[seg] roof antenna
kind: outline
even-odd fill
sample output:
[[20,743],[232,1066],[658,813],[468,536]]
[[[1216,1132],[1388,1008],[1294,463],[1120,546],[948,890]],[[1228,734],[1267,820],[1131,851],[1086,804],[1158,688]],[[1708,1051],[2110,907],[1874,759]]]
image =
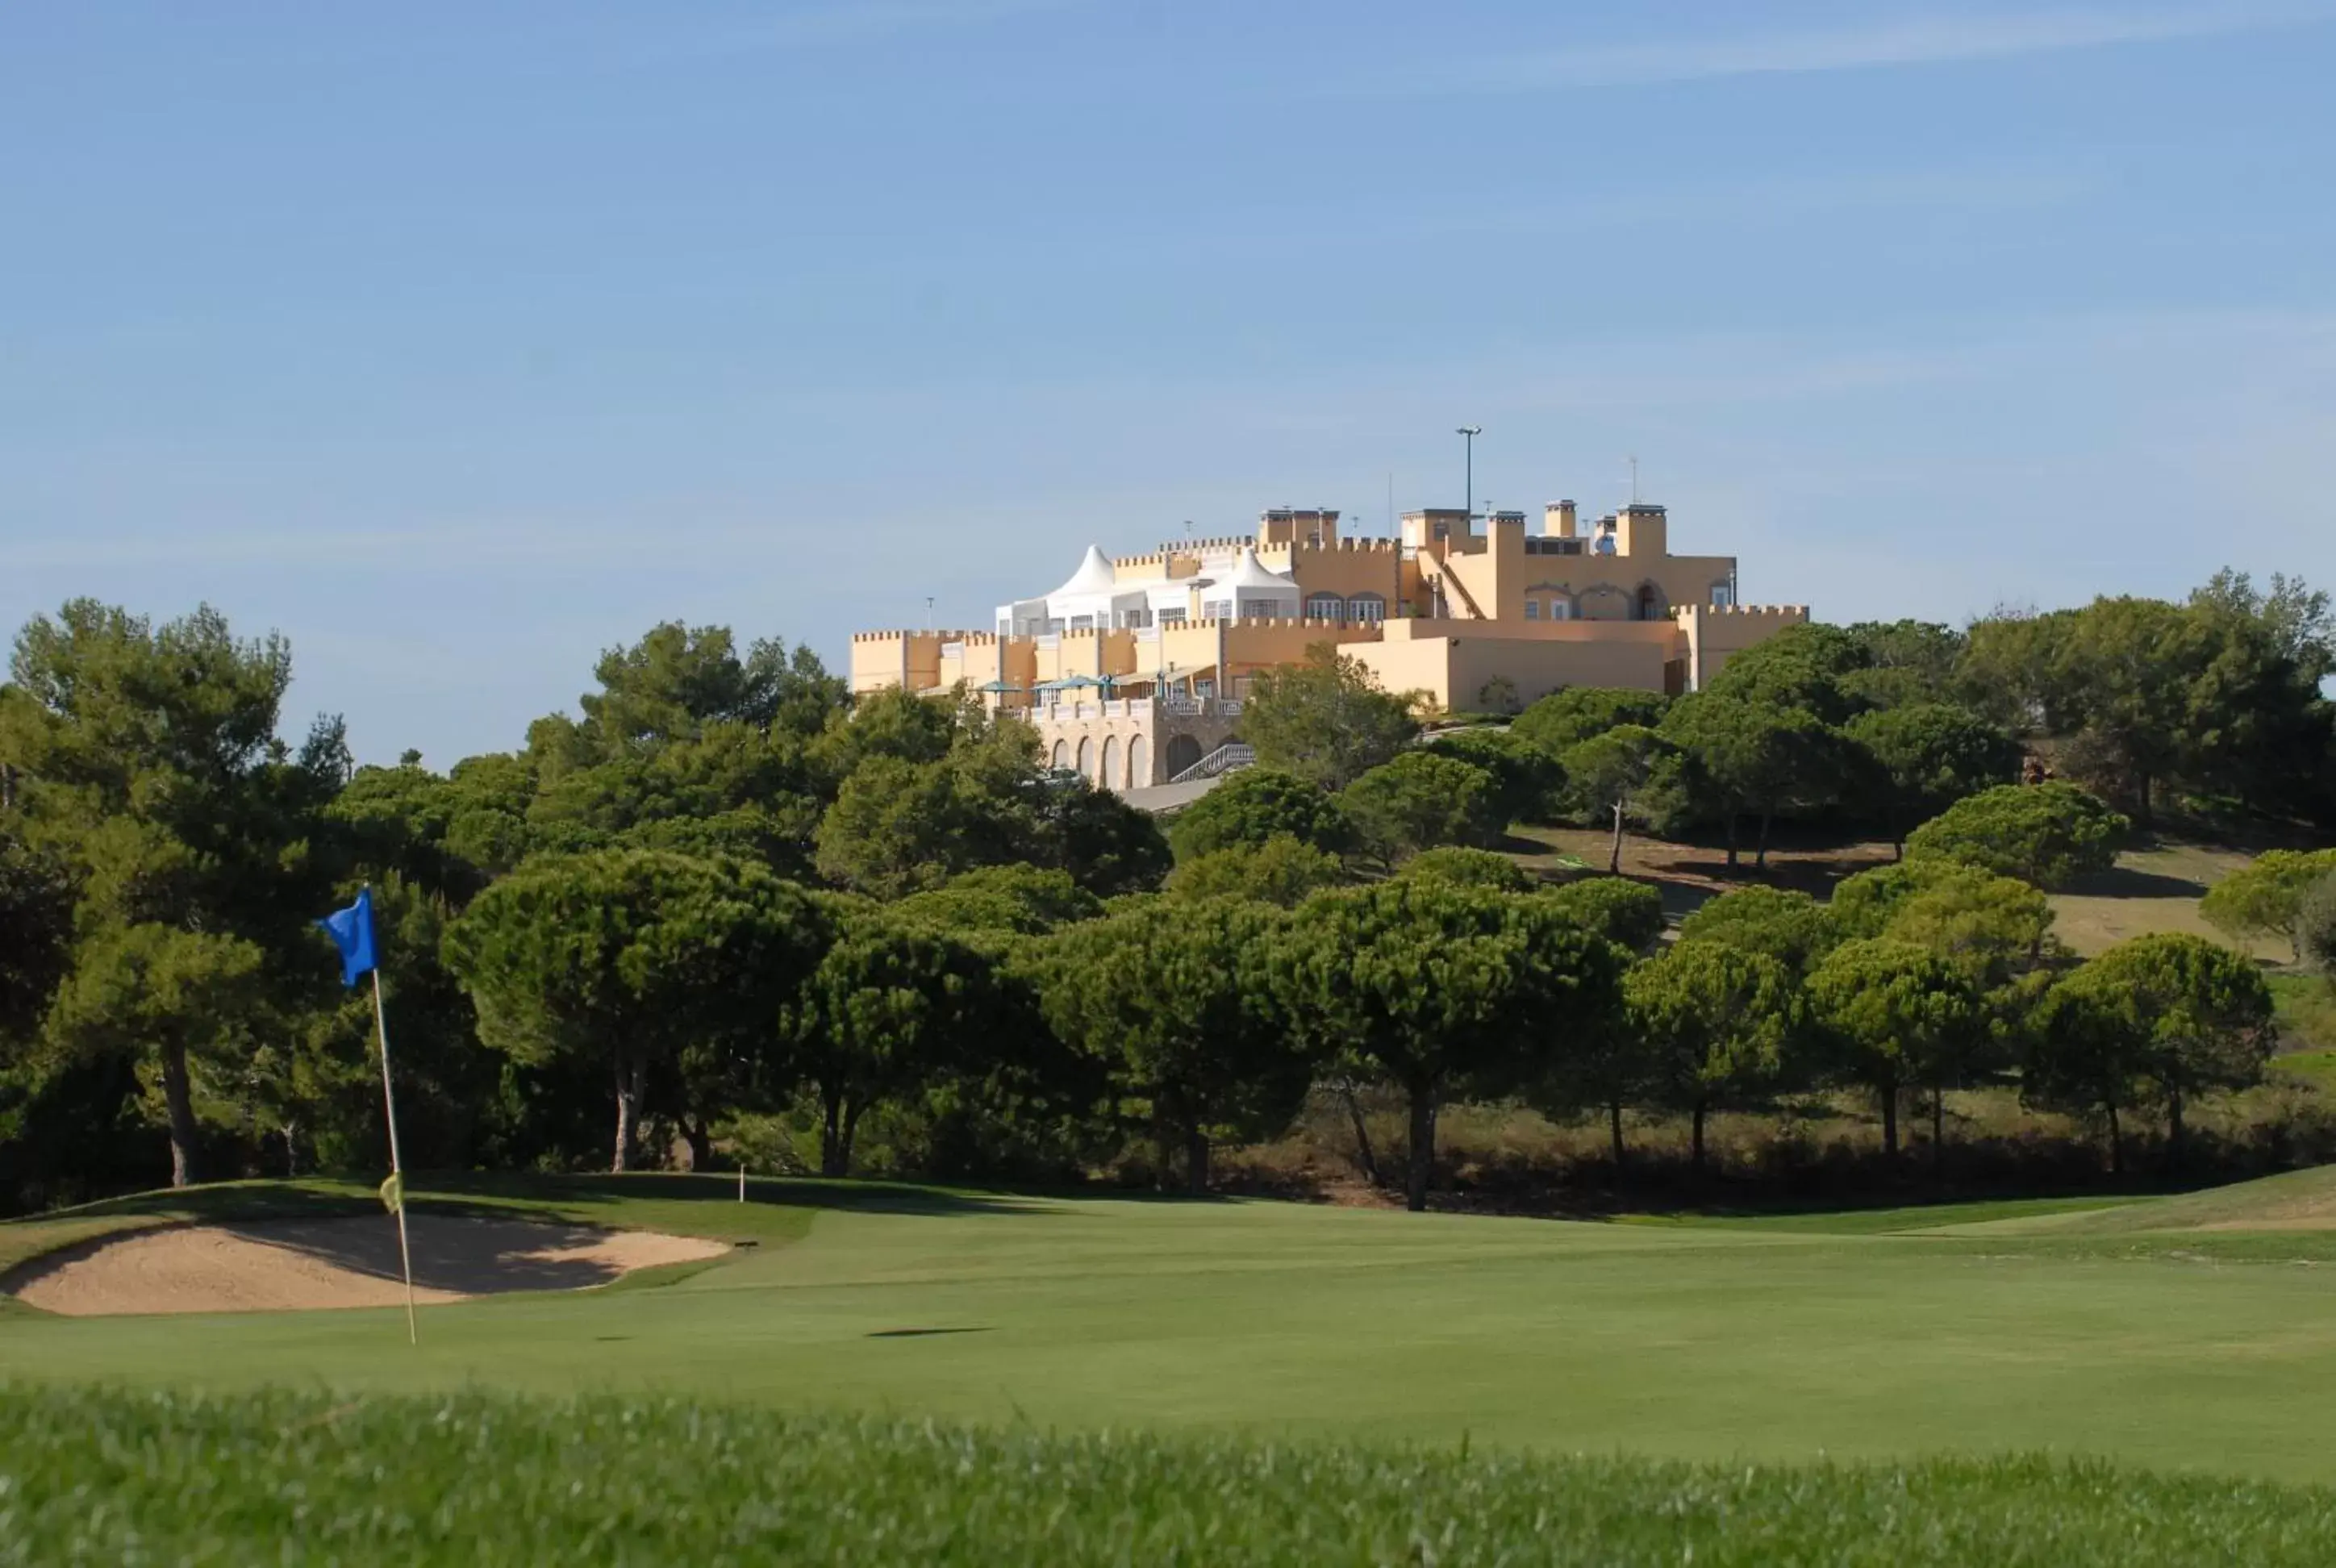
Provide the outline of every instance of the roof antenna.
[[1630,504],[1635,507],[1640,502],[1640,493],[1639,460],[1635,454],[1631,454],[1628,459],[1630,475]]

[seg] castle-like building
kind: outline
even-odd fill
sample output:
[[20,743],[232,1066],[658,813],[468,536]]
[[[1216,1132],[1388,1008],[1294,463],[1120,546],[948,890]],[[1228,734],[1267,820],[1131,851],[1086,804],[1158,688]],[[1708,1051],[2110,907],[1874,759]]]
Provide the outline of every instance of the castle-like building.
[[1092,546],[1072,576],[1051,593],[999,606],[988,629],[866,632],[854,636],[849,670],[855,693],[896,687],[933,695],[962,690],[1034,724],[1052,761],[1114,791],[1171,782],[1231,738],[1251,679],[1328,643],[1368,667],[1389,691],[1416,693],[1436,708],[1464,711],[1578,685],[1694,691],[1734,653],[1807,616],[1806,607],[1738,605],[1734,557],[1671,555],[1665,509],[1636,502],[1582,530],[1572,501],[1551,504],[1536,533],[1523,512],[1434,509],[1404,514],[1398,540],[1341,538],[1336,510],[1273,509],[1262,513],[1253,536],[1191,540],[1138,556],[1109,558]]

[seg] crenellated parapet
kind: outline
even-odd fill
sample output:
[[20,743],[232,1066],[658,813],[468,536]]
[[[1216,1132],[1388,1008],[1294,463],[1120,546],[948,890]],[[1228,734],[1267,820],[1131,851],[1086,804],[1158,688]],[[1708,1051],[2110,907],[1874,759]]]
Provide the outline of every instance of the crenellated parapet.
[[1803,605],[1737,605],[1718,606],[1696,603],[1676,607],[1674,613],[1679,618],[1748,619],[1761,618],[1784,622],[1805,621],[1810,618],[1809,607]]
[[1319,555],[1367,555],[1395,556],[1403,549],[1399,541],[1386,539],[1342,537],[1333,541],[1299,541],[1288,547],[1298,556]]

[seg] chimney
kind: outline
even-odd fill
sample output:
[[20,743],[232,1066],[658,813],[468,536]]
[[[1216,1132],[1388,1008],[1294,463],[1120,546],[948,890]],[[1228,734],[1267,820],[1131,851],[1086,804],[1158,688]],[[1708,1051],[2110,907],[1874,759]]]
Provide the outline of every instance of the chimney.
[[1578,537],[1576,502],[1570,498],[1549,504],[1545,509],[1543,533],[1545,537],[1564,538]]

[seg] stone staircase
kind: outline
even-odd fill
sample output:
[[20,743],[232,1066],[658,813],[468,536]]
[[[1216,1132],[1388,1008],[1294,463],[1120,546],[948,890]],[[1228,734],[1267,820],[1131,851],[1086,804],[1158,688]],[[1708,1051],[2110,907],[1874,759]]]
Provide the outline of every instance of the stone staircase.
[[1167,783],[1176,784],[1210,778],[1252,765],[1256,761],[1256,754],[1253,747],[1244,743],[1231,742],[1221,746],[1174,775]]

